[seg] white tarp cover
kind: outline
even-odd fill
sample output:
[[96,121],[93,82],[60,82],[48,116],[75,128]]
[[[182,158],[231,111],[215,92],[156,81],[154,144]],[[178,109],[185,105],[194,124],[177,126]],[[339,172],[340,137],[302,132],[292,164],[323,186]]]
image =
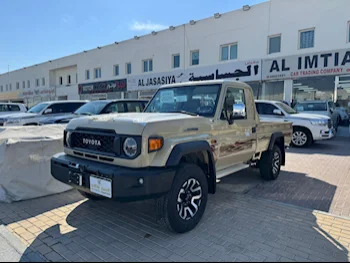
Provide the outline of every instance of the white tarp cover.
[[72,188],[54,179],[51,174],[50,169],[50,159],[55,154],[63,151],[63,133],[65,126],[61,125],[49,125],[47,126],[30,126],[18,127],[0,128],[0,202],[12,202],[36,198],[67,191]]

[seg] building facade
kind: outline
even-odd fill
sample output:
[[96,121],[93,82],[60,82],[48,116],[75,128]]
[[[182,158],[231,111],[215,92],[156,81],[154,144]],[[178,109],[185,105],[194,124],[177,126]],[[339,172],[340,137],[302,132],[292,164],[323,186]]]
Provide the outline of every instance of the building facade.
[[260,99],[281,100],[330,99],[345,105],[350,101],[350,17],[344,10],[350,9],[350,2],[346,0],[329,1],[325,0],[270,0],[270,1],[222,14],[216,14],[212,17],[178,26],[172,26],[165,30],[108,45],[37,65],[0,75],[0,100],[23,100],[30,106],[44,100],[65,99],[79,99],[132,98],[152,96],[159,85],[195,80],[218,79],[232,79],[246,82],[252,86],[255,96]]

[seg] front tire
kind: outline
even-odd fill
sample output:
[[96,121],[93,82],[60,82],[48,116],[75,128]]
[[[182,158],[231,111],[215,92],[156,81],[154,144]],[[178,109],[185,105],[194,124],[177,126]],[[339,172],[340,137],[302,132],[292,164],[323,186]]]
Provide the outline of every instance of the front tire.
[[308,147],[312,145],[313,141],[312,134],[306,129],[299,127],[295,127],[294,129],[293,127],[292,144],[295,147],[301,148],[302,147]]
[[185,233],[194,229],[198,224],[202,218],[205,211],[208,197],[208,181],[205,173],[199,166],[192,164],[181,164],[178,169],[170,192],[157,200],[157,219],[171,231],[178,233]]
[[262,157],[260,163],[260,173],[263,179],[266,180],[270,181],[275,180],[277,179],[280,173],[282,161],[282,156],[281,149],[276,145],[274,145],[272,150],[267,151],[262,154]]

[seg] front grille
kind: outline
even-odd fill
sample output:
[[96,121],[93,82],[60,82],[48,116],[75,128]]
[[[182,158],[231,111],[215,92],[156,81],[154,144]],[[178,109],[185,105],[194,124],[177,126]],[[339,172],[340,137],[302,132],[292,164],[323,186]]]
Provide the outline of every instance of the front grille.
[[331,129],[333,125],[332,122],[332,121],[330,118],[328,121],[328,128]]
[[96,134],[80,132],[73,132],[71,136],[71,147],[73,148],[82,149],[95,152],[105,153],[111,155],[115,155],[116,153],[115,149],[114,148],[116,136],[112,134]]

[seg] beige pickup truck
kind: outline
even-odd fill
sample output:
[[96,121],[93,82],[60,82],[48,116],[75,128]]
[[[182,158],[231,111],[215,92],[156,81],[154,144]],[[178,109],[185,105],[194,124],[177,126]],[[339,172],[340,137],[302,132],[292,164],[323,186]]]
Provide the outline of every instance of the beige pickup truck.
[[64,152],[54,156],[51,161],[51,173],[57,180],[75,187],[86,197],[92,200],[108,198],[123,201],[133,201],[153,198],[157,200],[157,217],[173,231],[182,233],[192,230],[200,221],[205,211],[209,194],[215,194],[217,179],[247,168],[251,165],[259,167],[262,177],[267,180],[275,180],[279,176],[281,165],[285,165],[285,148],[291,143],[292,123],[260,122],[255,106],[252,89],[247,84],[231,81],[204,81],[162,86],[147,106],[143,113],[131,113],[79,118],[71,121],[64,132]]

